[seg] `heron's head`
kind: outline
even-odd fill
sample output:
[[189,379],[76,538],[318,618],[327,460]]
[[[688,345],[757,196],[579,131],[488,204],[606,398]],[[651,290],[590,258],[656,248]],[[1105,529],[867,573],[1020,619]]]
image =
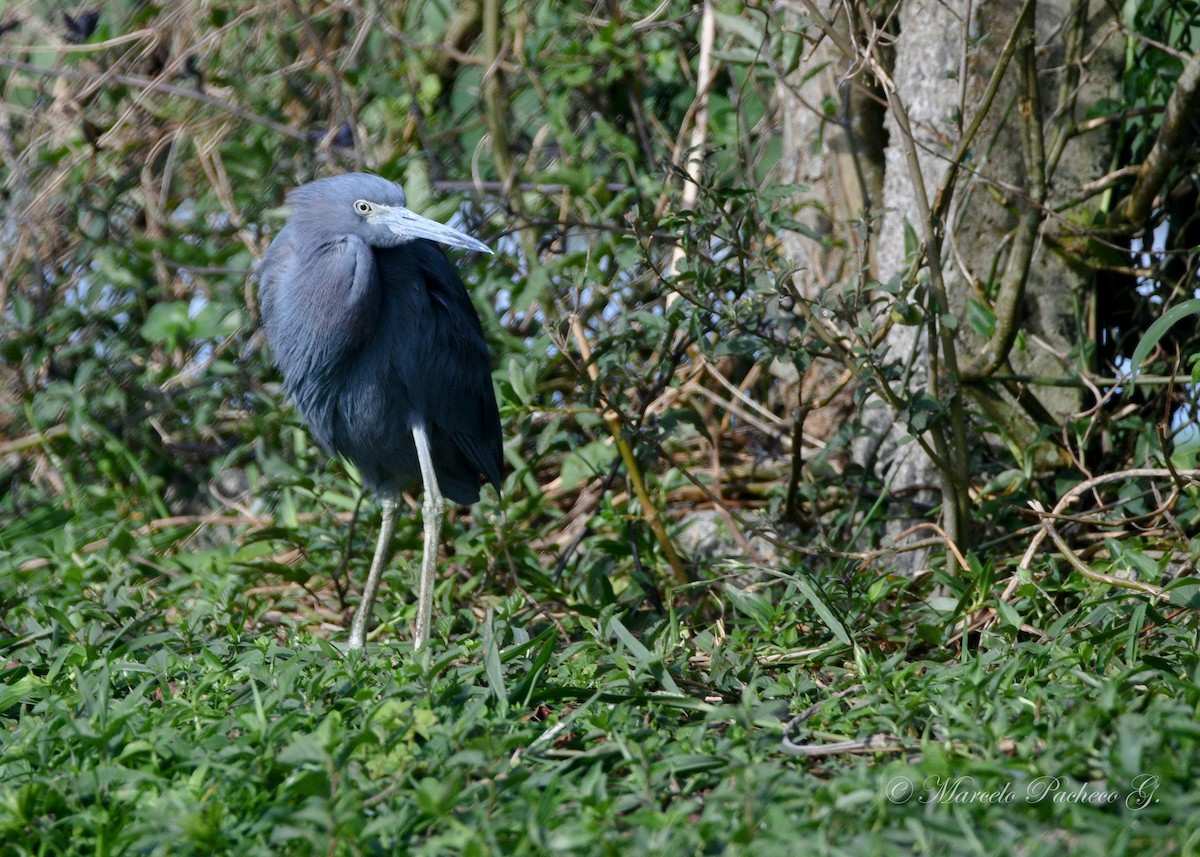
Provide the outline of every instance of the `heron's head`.
[[406,206],[406,196],[398,184],[375,175],[352,173],[317,180],[294,189],[287,195],[287,202],[292,211],[292,218],[310,230],[333,235],[353,234],[371,246],[382,248],[393,247],[418,239],[426,239],[449,246],[491,253],[487,245],[458,230],[411,212]]

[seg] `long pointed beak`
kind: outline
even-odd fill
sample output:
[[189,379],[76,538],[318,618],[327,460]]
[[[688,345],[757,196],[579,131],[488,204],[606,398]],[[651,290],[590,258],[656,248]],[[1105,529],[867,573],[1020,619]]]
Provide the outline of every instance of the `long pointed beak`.
[[404,238],[422,238],[452,247],[467,249],[490,254],[494,253],[486,244],[468,235],[453,228],[416,214],[406,208],[396,207],[388,209],[379,219],[394,233]]

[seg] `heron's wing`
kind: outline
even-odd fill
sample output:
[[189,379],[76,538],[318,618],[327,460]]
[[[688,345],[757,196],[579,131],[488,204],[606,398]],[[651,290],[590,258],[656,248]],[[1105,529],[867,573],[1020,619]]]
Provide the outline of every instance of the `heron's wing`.
[[294,252],[291,243],[291,237],[286,227],[275,238],[255,271],[259,286],[259,308],[264,324],[269,327],[277,315],[277,301],[287,269]]
[[359,238],[349,235],[307,246],[288,227],[282,231],[270,247],[259,270],[261,307],[267,332],[278,362],[286,355],[320,361],[336,359],[358,347],[377,324],[380,298],[378,273],[371,248]]
[[335,450],[333,422],[336,416],[337,383],[347,360],[376,328],[380,299],[378,270],[370,247],[354,236],[341,236],[331,241],[306,245],[290,226],[281,231],[267,252],[259,271],[261,311],[274,362],[283,374],[284,382],[313,433],[325,448]]
[[475,474],[481,473],[499,490],[502,479],[503,463],[502,441],[497,404],[492,384],[490,359],[478,314],[463,283],[442,250],[435,244],[422,240],[410,244],[427,296],[432,321],[422,338],[431,343],[423,377],[419,382],[425,387],[421,411],[434,429],[435,444],[439,433],[447,434]]

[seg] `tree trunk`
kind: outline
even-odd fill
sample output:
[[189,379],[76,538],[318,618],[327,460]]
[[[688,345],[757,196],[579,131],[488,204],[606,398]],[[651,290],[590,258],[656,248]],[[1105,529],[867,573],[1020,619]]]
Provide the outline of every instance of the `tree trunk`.
[[[814,233],[839,237],[837,244],[794,234],[784,245],[798,267],[797,288],[804,300],[819,301],[826,292],[854,284],[863,298],[851,310],[868,315],[883,334],[873,354],[874,372],[860,359],[856,373],[874,392],[859,418],[874,434],[855,449],[855,457],[889,489],[894,536],[927,504],[941,504],[944,529],[964,548],[971,544],[967,518],[969,455],[1010,455],[1008,466],[1031,472],[1064,464],[1064,450],[1046,439],[1082,405],[1078,388],[1028,382],[1074,375],[1080,364],[1092,275],[1084,260],[1070,256],[1071,223],[1089,224],[1102,196],[1085,199],[1080,189],[1106,173],[1114,155],[1109,125],[1082,135],[1076,127],[1100,99],[1112,96],[1118,86],[1122,46],[1107,8],[1051,0],[1037,4],[1008,0],[952,5],[902,0],[878,20],[857,13],[847,24],[844,6],[801,2],[794,5],[815,21],[803,63],[778,90],[784,124],[784,181],[810,186],[823,207],[803,220]],[[937,397],[941,409],[905,408],[922,389]],[[840,107],[836,119],[812,109],[832,99]],[[841,333],[853,341],[852,312],[844,315]],[[964,411],[970,416],[970,434],[953,422]],[[991,444],[966,443],[986,428]],[[927,558],[903,553],[909,567]]]

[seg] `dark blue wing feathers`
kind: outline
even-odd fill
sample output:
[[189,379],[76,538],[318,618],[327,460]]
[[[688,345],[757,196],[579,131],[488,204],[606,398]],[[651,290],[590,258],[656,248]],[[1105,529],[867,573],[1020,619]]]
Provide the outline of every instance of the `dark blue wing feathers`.
[[502,446],[497,405],[491,380],[490,359],[479,318],[463,283],[441,249],[429,241],[416,241],[391,251],[380,251],[377,256],[387,292],[420,289],[412,298],[421,307],[414,315],[419,329],[411,330],[408,325],[396,325],[394,334],[393,369],[411,393],[432,437],[434,464],[443,494],[464,503],[477,500],[480,473],[499,490],[502,477]]

